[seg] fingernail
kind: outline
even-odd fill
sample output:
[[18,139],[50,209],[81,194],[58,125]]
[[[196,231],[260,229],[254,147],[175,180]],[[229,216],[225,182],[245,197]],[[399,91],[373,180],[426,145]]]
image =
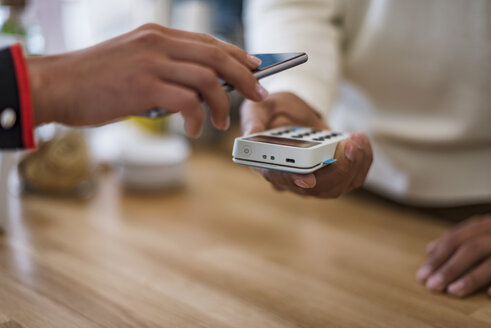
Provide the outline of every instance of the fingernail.
[[359,149],[363,149],[366,142],[366,137],[362,134],[356,134],[352,136],[352,138],[356,143],[357,144]]
[[460,280],[456,282],[451,284],[447,289],[448,293],[458,296],[463,296],[465,291],[464,292],[465,286],[465,282],[462,280]]
[[441,291],[443,290],[444,286],[443,287],[444,281],[443,276],[439,274],[430,277],[426,284],[426,288],[430,290]]
[[251,55],[247,55],[247,58],[250,63],[257,67],[258,65],[259,67],[262,63],[262,60],[259,58]]
[[219,122],[221,123],[217,124],[215,119],[212,118],[213,125],[218,129],[223,131],[227,130],[230,126],[230,116],[228,116],[223,120]]
[[296,185],[301,188],[308,189],[306,188],[310,188],[310,186],[302,179],[295,179],[294,181],[295,185]]
[[185,130],[187,135],[193,138],[196,138],[200,136],[202,131],[202,127],[195,133],[192,125],[190,122],[186,121],[185,124]]
[[418,271],[416,276],[419,281],[423,281],[427,279],[431,272],[431,267],[424,265],[426,266],[422,266]]
[[355,147],[353,143],[352,142],[348,142],[345,147],[345,152],[346,156],[349,160],[354,161],[355,157]]
[[187,121],[185,121],[184,124],[184,129],[187,135],[190,135],[191,134],[191,130],[190,130],[191,128],[190,123]]
[[256,92],[260,97],[261,100],[264,100],[269,94],[269,92],[262,86],[258,83],[256,86]]
[[[212,116],[211,120],[214,126],[218,129],[223,131],[227,130],[230,124],[230,120],[229,117],[222,121],[218,121],[214,118]],[[218,123],[219,122],[221,123]]]

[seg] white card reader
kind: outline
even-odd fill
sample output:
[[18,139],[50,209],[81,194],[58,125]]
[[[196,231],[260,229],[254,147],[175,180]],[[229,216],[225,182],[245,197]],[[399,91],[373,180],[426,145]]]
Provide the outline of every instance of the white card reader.
[[327,130],[321,130],[305,127],[295,127],[291,126],[278,128],[246,136],[240,137],[235,139],[233,151],[233,161],[239,164],[262,168],[277,170],[295,173],[306,174],[311,173],[329,164],[335,162],[334,155],[338,143],[350,137],[348,133],[334,132]]

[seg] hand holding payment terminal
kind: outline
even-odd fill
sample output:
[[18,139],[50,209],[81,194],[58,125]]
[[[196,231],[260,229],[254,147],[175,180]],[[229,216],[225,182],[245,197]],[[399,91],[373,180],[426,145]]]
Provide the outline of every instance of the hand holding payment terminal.
[[346,133],[334,132],[326,130],[318,130],[306,127],[282,127],[238,138],[235,139],[233,151],[233,161],[239,164],[294,173],[305,174],[311,173],[323,167],[336,161],[333,157],[338,143],[350,136]]

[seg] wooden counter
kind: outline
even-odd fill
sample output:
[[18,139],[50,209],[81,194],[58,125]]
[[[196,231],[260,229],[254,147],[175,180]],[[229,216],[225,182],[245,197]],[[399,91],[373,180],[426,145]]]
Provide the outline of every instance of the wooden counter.
[[441,235],[450,225],[428,217],[358,195],[349,195],[337,200],[315,200],[273,191],[267,183],[246,168],[233,164],[228,155],[196,153],[189,165],[186,189],[150,197],[122,192],[116,178],[110,174],[103,176],[96,195],[91,201],[81,202],[24,196],[21,201],[11,198],[13,209],[7,224],[7,234],[0,238],[0,327],[85,327],[388,327],[491,327],[491,303],[484,293],[460,300],[427,292],[414,278],[415,272],[424,259],[424,248],[427,242]]

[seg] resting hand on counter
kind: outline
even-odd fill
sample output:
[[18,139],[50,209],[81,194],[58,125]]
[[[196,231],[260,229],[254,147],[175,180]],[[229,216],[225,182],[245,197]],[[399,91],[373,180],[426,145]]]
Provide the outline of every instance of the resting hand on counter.
[[488,294],[491,295],[491,213],[483,216],[470,218],[449,231],[442,237],[428,244],[427,248],[428,258],[426,262],[418,271],[417,277],[429,290],[437,292],[445,292],[458,297],[463,297],[484,288],[488,288]]
[[[366,136],[360,132],[351,135],[350,139],[344,141],[339,144],[335,153],[336,163],[323,168],[311,174],[306,175],[282,172],[265,169],[255,169],[279,191],[287,190],[301,195],[325,198],[336,198],[346,192],[362,186],[372,162],[372,149]],[[318,129],[328,129],[321,117],[310,106],[297,96],[291,93],[284,92],[272,94],[265,100],[257,103],[246,101],[241,108],[242,128],[244,134],[250,134],[282,126],[295,125],[312,127]]]
[[227,129],[229,125],[229,101],[226,93],[218,80],[219,76],[226,80],[247,98],[258,102],[267,95],[267,91],[258,84],[251,71],[259,66],[260,60],[249,55],[244,51],[232,45],[220,41],[208,35],[180,31],[153,24],[147,24],[133,31],[90,48],[66,54],[27,59],[32,95],[35,125],[51,122],[58,122],[74,126],[102,124],[125,116],[139,114],[155,108],[162,108],[169,112],[180,112],[184,118],[187,133],[192,136],[199,135],[205,119],[205,112],[200,103],[200,96],[210,109],[212,122],[217,129]]

